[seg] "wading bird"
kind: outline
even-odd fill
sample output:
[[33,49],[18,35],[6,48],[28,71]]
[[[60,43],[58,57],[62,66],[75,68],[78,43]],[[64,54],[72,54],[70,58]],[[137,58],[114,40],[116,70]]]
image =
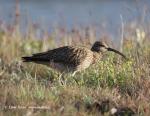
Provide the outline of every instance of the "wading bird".
[[33,54],[32,56],[28,56],[22,57],[23,61],[26,62],[32,62],[40,64],[43,64],[48,66],[52,68],[57,70],[62,73],[72,73],[73,75],[77,72],[79,72],[86,69],[87,68],[91,65],[94,64],[99,61],[102,56],[104,52],[109,51],[111,51],[117,53],[125,58],[127,57],[118,51],[114,49],[107,46],[104,42],[96,41],[93,45],[91,49],[85,48],[86,47],[71,46],[67,46],[61,47],[44,52],[40,53]]

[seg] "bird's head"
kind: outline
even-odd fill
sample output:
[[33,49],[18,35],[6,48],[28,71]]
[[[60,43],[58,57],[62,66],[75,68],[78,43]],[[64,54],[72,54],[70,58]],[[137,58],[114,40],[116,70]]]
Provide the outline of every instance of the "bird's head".
[[91,49],[93,52],[102,53],[106,52],[107,51],[111,51],[116,53],[122,56],[126,59],[126,56],[120,52],[114,49],[109,47],[105,42],[97,41],[93,44],[93,45]]

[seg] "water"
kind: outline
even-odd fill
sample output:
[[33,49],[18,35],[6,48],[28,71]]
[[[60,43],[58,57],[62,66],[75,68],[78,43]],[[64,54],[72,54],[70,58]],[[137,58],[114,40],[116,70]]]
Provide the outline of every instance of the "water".
[[[30,21],[40,24],[41,27],[46,28],[51,28],[52,25],[59,24],[65,25],[68,29],[75,25],[83,25],[87,26],[91,24],[99,25],[104,24],[106,27],[108,30],[117,31],[118,31],[118,29],[121,25],[121,21],[120,16],[122,16],[125,22],[129,22],[139,17],[143,16],[144,9],[147,8],[149,11],[150,1],[148,0],[117,0],[65,0],[53,0],[20,0],[21,23],[23,29],[29,22]],[[4,21],[7,23],[12,23],[14,22],[15,0],[0,0],[0,20]],[[145,20],[149,20],[149,15],[145,15]]]

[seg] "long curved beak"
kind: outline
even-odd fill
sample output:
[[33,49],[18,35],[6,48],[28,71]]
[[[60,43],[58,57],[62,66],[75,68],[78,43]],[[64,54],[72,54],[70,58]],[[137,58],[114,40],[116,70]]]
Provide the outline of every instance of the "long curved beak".
[[107,48],[108,51],[112,51],[120,55],[124,58],[127,59],[125,55],[118,51],[112,48]]

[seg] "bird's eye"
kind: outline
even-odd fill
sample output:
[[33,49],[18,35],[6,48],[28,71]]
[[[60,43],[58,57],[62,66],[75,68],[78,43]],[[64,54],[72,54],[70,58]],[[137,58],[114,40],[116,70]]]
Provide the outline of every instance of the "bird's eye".
[[106,47],[104,45],[100,45],[102,47]]

